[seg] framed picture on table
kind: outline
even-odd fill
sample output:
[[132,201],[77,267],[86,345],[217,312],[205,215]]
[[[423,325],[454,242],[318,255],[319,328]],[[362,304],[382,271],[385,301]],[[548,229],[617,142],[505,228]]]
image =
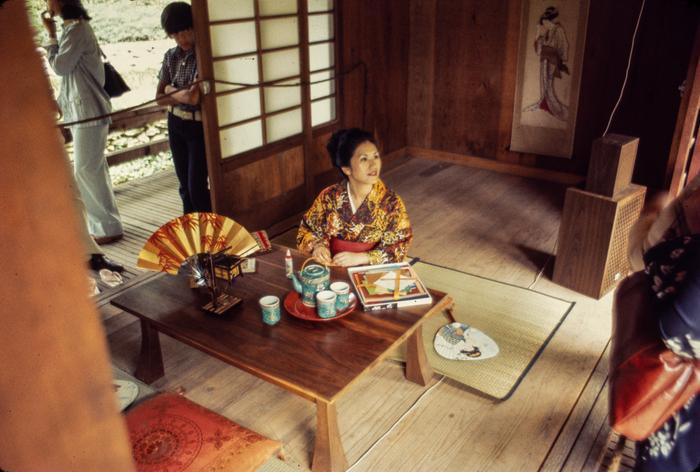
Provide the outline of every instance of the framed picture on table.
[[513,120],[510,151],[522,152],[568,158],[572,156],[586,32],[589,0],[524,0],[521,21]]
[[355,290],[365,310],[372,310],[394,308],[407,306],[428,304],[432,303],[432,297],[412,266],[407,262],[396,263],[353,267],[348,269],[348,274]]

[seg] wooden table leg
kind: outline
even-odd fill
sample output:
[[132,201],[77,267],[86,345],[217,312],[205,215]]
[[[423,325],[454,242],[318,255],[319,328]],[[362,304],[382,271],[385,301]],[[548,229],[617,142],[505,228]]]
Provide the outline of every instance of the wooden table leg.
[[158,331],[149,322],[141,319],[141,349],[137,367],[134,376],[145,383],[149,384],[160,378],[164,375],[164,369]]
[[457,321],[455,317],[454,316],[453,309],[454,311],[454,302],[453,302],[444,310],[450,319],[450,323],[453,323]]
[[317,423],[314,454],[312,464],[312,472],[341,472],[346,470],[348,466],[341,442],[338,428],[336,408],[334,403],[329,403],[317,398]]
[[406,375],[407,379],[425,387],[433,376],[433,372],[432,368],[428,362],[423,343],[422,334],[422,326],[419,326],[409,338],[406,342]]

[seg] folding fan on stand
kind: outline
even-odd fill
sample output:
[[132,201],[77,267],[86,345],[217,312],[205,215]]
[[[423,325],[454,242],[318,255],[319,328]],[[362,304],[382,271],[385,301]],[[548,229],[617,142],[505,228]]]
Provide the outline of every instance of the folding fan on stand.
[[239,266],[245,257],[251,255],[259,249],[257,242],[247,230],[232,219],[213,213],[203,212],[199,213],[195,212],[174,219],[163,225],[149,237],[139,255],[137,265],[146,269],[176,274],[189,271],[195,286],[207,286],[213,300],[202,308],[209,312],[220,314],[239,302],[239,298],[233,297],[219,290],[216,284],[216,266],[225,259],[230,273],[235,270],[235,276],[241,272]]

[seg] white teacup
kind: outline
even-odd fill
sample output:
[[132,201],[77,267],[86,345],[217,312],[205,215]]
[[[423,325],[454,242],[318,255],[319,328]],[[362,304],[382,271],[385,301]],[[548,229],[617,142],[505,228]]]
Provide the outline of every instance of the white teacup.
[[329,290],[319,291],[316,295],[316,305],[318,316],[322,318],[333,318],[336,314],[336,295],[333,291]]
[[340,281],[334,282],[330,285],[330,289],[336,294],[336,310],[343,310],[349,305],[349,301],[350,287],[348,283]]

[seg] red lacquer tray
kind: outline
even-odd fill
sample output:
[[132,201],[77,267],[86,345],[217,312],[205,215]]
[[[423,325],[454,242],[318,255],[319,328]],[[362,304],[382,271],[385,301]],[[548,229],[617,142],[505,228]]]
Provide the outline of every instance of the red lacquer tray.
[[349,305],[345,309],[338,312],[335,317],[329,318],[322,318],[317,315],[316,309],[303,305],[300,294],[292,290],[286,296],[284,300],[284,306],[287,312],[297,318],[309,321],[319,321],[321,322],[332,321],[346,316],[354,311],[357,305],[357,298],[354,293],[350,293],[349,300]]

